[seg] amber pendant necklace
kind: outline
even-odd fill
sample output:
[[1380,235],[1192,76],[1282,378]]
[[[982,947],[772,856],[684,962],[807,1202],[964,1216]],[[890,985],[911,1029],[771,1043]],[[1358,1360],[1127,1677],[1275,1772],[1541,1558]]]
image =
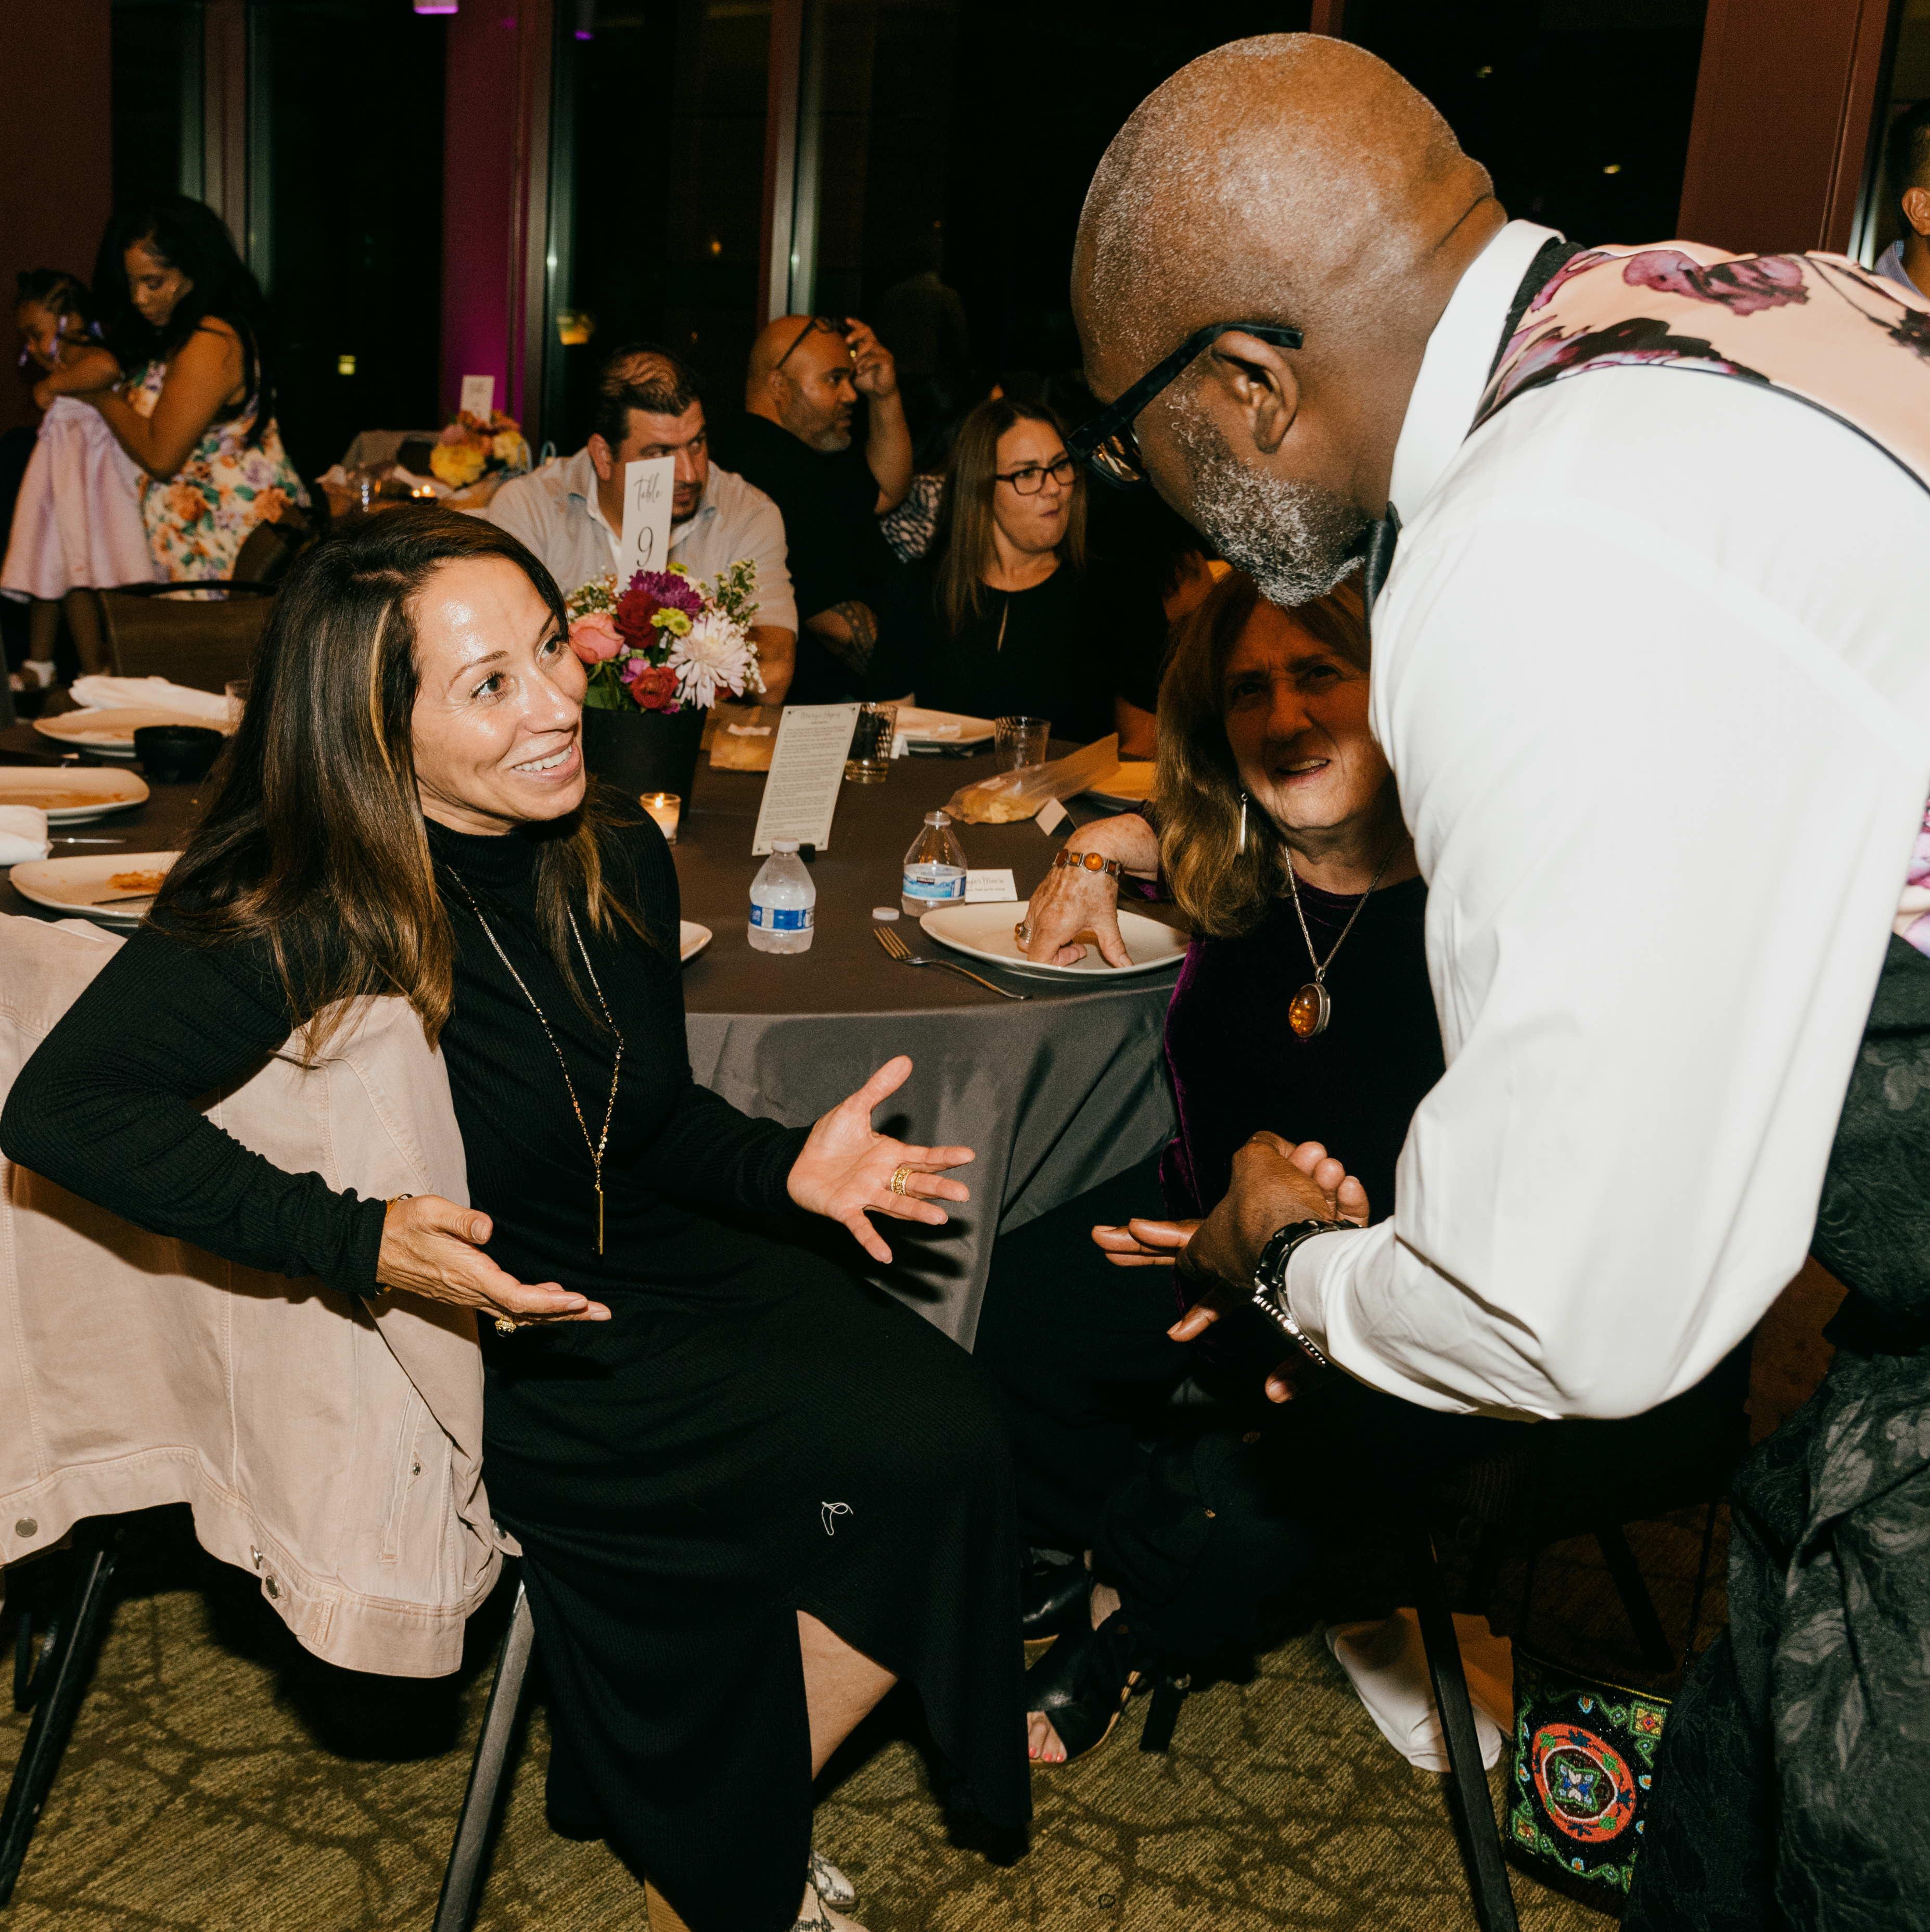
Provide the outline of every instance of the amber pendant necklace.
[[1332,999],[1324,985],[1324,975],[1387,869],[1400,842],[1397,840],[1380,865],[1366,891],[1359,899],[1324,960],[1317,956],[1298,892],[1296,877],[1289,857],[1287,866],[1290,896],[1314,969],[1314,979],[1299,988],[1289,1005],[1287,1022],[1294,1034],[1302,1040],[1314,1037],[1326,1029],[1331,1018]]
[[619,1085],[624,1047],[622,1036],[616,1027],[572,911],[567,914],[571,930],[607,1024],[617,1044],[612,1078],[600,1134],[592,1141],[562,1051],[538,1004],[498,940],[470,890],[451,866],[448,869],[502,964],[534,1011],[557,1060],[574,1114],[591,1156],[596,1202],[596,1253],[601,1256],[604,1250],[604,1194],[601,1182],[601,1172]]

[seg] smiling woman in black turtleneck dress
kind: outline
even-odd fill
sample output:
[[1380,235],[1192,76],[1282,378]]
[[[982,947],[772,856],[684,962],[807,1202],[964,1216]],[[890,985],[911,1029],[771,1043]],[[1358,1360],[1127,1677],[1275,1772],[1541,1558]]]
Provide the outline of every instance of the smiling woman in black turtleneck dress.
[[[885,1252],[868,1213],[937,1222],[966,1149],[910,1148],[871,1132],[869,1112],[910,1071],[901,1059],[808,1130],[747,1118],[693,1082],[684,1040],[675,870],[655,826],[587,796],[577,736],[583,684],[554,584],[516,541],[475,519],[430,508],[397,511],[310,554],[277,598],[226,782],[145,928],[96,979],[22,1072],[0,1124],[8,1156],[145,1227],[363,1298],[393,1290],[467,1306],[483,1316],[487,1472],[494,1512],[520,1539],[553,1699],[553,1808],[610,1838],[699,1932],[844,1928],[839,1880],[810,1851],[811,1778],[896,1678],[916,1685],[936,1736],[994,1821],[1017,1825],[1027,1812],[1010,1479],[999,1430],[968,1358],[933,1328],[783,1237],[782,1218],[801,1209],[839,1220],[874,1255]],[[366,1202],[277,1168],[214,1126],[196,1102],[362,991],[405,992],[445,1056],[467,1158],[472,1208],[430,1198]]]

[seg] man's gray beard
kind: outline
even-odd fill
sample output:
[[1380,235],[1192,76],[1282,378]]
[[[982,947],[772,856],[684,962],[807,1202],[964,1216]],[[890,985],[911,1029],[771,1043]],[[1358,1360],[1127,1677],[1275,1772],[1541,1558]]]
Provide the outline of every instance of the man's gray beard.
[[1207,418],[1183,418],[1174,434],[1193,484],[1189,519],[1216,545],[1223,557],[1252,577],[1268,601],[1281,608],[1296,607],[1326,595],[1342,580],[1359,561],[1362,536],[1371,520],[1347,500],[1317,486],[1254,472],[1238,461],[1217,425]]

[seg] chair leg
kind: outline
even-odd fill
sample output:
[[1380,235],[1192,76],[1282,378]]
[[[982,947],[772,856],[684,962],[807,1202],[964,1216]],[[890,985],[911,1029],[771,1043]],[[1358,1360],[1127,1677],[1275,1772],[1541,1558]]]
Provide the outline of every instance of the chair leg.
[[1644,1578],[1620,1526],[1611,1524],[1598,1527],[1595,1536],[1647,1666],[1653,1670],[1665,1672],[1674,1667],[1675,1658]]
[[1697,1655],[1696,1644],[1701,1627],[1718,1508],[1718,1502],[1713,1498],[1707,1504],[1695,1582],[1681,1661],[1683,1670],[1686,1672]]
[[533,1646],[534,1629],[524,1584],[519,1580],[510,1624],[505,1636],[433,1922],[433,1932],[470,1932],[478,1906],[488,1846],[504,1792],[511,1746],[517,1730]]
[[10,1900],[40,1814],[70,1737],[91,1668],[117,1557],[120,1535],[118,1526],[103,1526],[79,1533],[75,1540],[81,1565],[73,1594],[49,1637],[38,1666],[23,1688],[34,1711],[26,1740],[0,1816],[0,1907]]
[[1518,1932],[1518,1923],[1454,1624],[1435,1555],[1425,1527],[1416,1526],[1411,1568],[1419,1623],[1449,1757],[1450,1796],[1468,1868],[1473,1910],[1481,1932]]

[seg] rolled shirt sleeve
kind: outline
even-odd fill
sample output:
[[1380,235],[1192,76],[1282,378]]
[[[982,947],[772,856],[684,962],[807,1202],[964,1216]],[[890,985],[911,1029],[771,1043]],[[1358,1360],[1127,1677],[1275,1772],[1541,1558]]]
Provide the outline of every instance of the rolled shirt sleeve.
[[[1833,580],[1792,550],[1776,514],[1746,538],[1671,520],[1666,502],[1618,515],[1607,478],[1566,489],[1498,460],[1440,494],[1407,537],[1375,622],[1373,713],[1430,887],[1427,949],[1449,1066],[1416,1113],[1399,1163],[1392,1217],[1368,1229],[1321,1237],[1296,1251],[1287,1286],[1293,1313],[1316,1342],[1355,1377],[1427,1408],[1517,1417],[1614,1416],[1638,1412],[1693,1385],[1747,1334],[1803,1261],[1836,1121],[1881,967],[1930,773],[1923,675],[1896,651],[1900,607],[1881,581],[1886,544],[1923,543],[1925,510],[1914,484],[1878,477],[1866,542]],[[1782,410],[1797,463],[1807,438],[1832,437],[1866,507],[1876,454],[1788,402],[1751,397],[1749,407]],[[1663,406],[1743,386],[1693,376],[1587,376],[1595,410],[1615,407],[1611,383],[1659,386]]]

